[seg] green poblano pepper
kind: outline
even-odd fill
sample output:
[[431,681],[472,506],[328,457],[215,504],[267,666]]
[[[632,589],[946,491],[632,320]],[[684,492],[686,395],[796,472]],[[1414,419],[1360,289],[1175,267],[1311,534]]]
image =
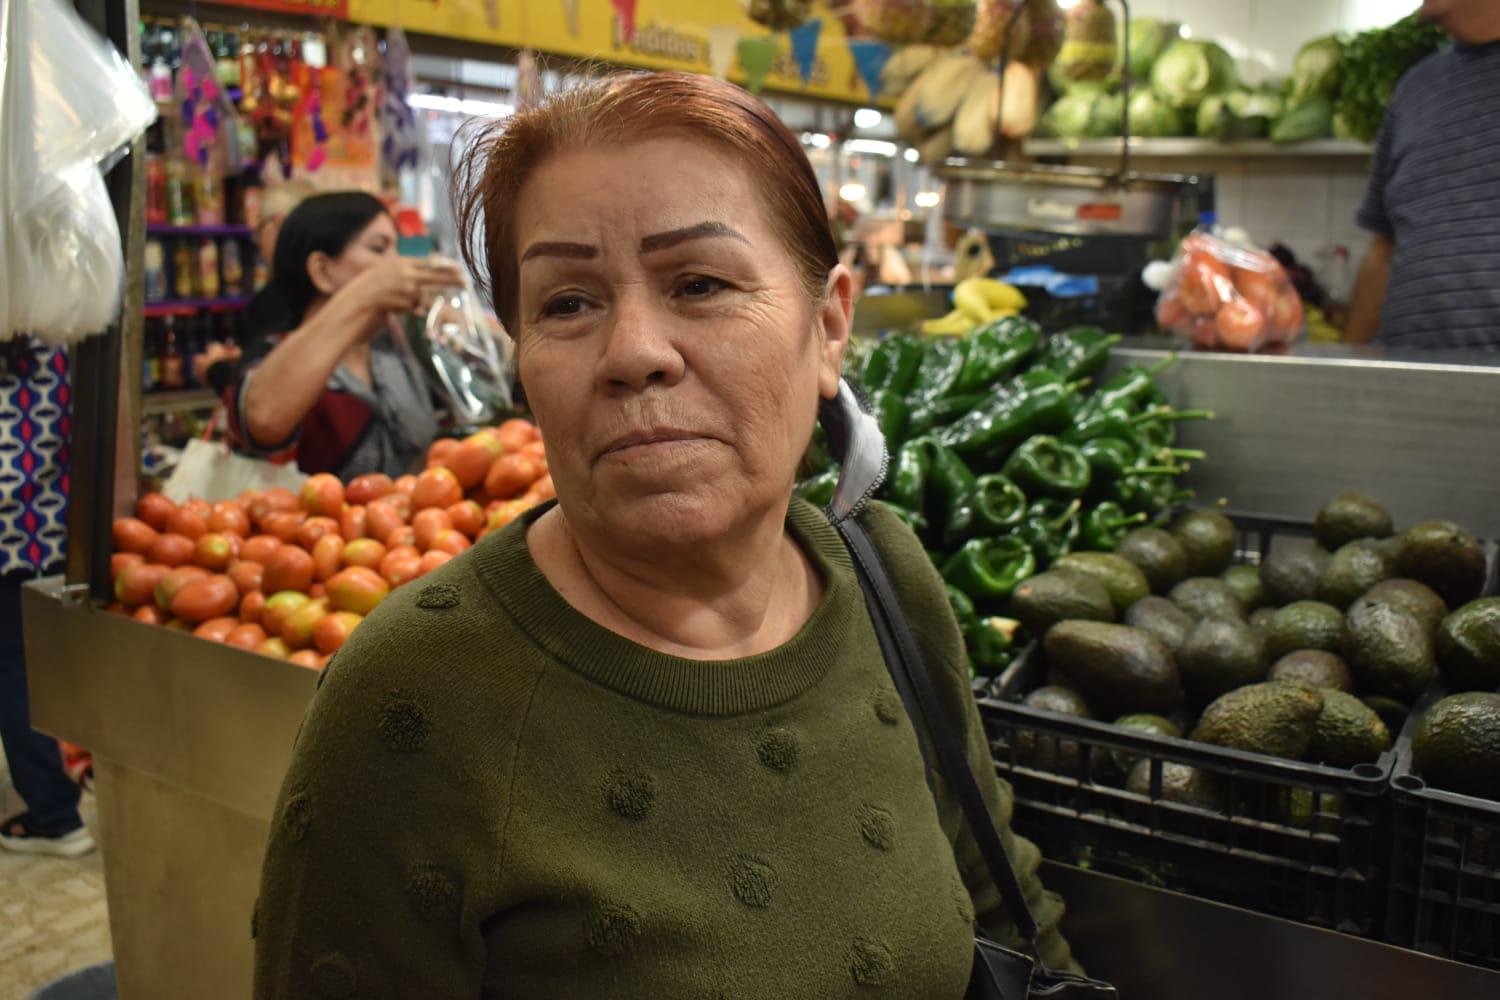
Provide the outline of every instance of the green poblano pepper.
[[1037,435],[1027,440],[1014,451],[1001,471],[1029,496],[1068,498],[1080,496],[1088,490],[1091,481],[1090,464],[1078,448],[1049,435]]
[[955,337],[930,337],[924,347],[923,357],[910,393],[910,398],[917,402],[927,402],[944,398],[954,391],[965,362],[968,339]]
[[976,607],[998,604],[1006,599],[1020,582],[1035,573],[1036,561],[1029,547],[1015,535],[997,538],[976,538],[967,542],[942,565],[942,575],[947,582],[970,597]]
[[1030,320],[1018,317],[1006,317],[970,333],[968,352],[955,389],[959,393],[970,393],[989,388],[998,380],[1006,376],[1036,351],[1041,341],[1041,329]]
[[943,534],[944,543],[950,547],[970,538],[1002,534],[1017,525],[1026,512],[1026,497],[1019,487],[1002,475],[991,474],[978,477],[973,488],[959,500],[950,513]]
[[1107,363],[1111,347],[1122,339],[1121,335],[1109,334],[1096,326],[1080,326],[1052,335],[1044,346],[1037,360],[1040,365],[1050,370],[1067,382],[1097,374]]

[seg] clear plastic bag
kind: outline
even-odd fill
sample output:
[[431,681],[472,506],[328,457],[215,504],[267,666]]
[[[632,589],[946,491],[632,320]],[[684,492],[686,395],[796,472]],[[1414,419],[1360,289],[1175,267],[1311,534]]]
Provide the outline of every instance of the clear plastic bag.
[[0,52],[4,52],[4,80],[0,89],[0,231],[0,335],[25,331],[53,344],[65,344],[105,328],[118,312],[124,269],[118,225],[99,169],[154,121],[157,112],[143,83],[114,47],[85,24],[70,6],[55,0],[7,0],[0,25]]
[[1165,330],[1187,339],[1200,348],[1248,352],[1269,349],[1292,342],[1303,332],[1303,310],[1301,300],[1280,264],[1267,252],[1225,239],[1210,227],[1201,227],[1184,238],[1172,263],[1172,271],[1156,305],[1156,321]]
[[463,288],[450,291],[434,301],[428,311],[423,332],[416,338],[415,349],[459,426],[476,428],[495,424],[513,405],[511,386],[514,380],[513,343],[501,324],[482,309],[470,282]]

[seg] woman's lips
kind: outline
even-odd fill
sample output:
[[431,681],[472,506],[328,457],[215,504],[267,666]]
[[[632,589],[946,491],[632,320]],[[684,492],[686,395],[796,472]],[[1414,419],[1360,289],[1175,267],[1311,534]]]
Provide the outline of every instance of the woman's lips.
[[696,432],[672,428],[661,428],[645,431],[632,432],[616,439],[604,450],[603,455],[607,456],[630,452],[636,453],[707,440],[705,436]]

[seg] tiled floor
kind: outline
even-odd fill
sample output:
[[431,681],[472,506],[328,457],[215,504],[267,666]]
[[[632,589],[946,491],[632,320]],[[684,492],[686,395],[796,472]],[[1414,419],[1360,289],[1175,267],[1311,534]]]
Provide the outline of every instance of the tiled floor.
[[[110,958],[111,950],[102,861],[98,851],[77,860],[17,855],[0,849],[0,1000],[25,1000],[33,990],[75,970]],[[0,818],[25,809],[0,761]],[[81,809],[88,827],[99,837],[93,796],[85,793]]]

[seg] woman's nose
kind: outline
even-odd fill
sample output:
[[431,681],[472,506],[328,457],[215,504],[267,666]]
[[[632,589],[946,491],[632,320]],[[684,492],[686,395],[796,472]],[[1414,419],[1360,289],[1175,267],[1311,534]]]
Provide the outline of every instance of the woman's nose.
[[604,349],[597,366],[598,378],[612,391],[643,391],[650,386],[670,386],[681,380],[685,370],[685,362],[673,340],[674,318],[666,311],[648,301],[649,296],[636,291],[619,296],[608,325]]

